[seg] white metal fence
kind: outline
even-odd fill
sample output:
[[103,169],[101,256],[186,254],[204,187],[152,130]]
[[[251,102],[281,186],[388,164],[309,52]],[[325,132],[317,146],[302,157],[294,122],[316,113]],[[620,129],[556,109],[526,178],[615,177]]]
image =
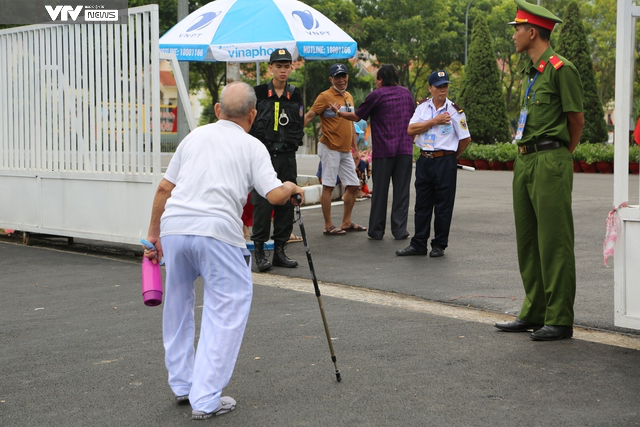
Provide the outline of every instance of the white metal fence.
[[158,6],[151,5],[129,10],[128,25],[112,24],[53,24],[26,26],[0,31],[0,193],[3,199],[0,203],[0,227],[40,233],[136,244],[141,227],[146,232],[154,190],[161,177],[160,138],[160,111],[158,37]]

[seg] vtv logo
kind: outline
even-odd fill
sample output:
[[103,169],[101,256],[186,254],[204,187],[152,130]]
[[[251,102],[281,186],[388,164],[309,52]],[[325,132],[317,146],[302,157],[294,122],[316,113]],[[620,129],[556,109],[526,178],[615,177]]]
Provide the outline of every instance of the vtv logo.
[[47,4],[45,7],[51,18],[54,22],[60,14],[60,21],[67,21],[68,15],[74,22],[78,18],[83,6],[81,5],[76,7],[68,6],[61,6],[59,5],[53,8]]

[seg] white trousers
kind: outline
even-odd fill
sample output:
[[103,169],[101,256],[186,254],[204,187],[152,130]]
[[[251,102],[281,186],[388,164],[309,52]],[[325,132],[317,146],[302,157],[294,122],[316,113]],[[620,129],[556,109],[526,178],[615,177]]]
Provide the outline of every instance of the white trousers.
[[[212,412],[218,408],[222,391],[230,380],[237,359],[249,313],[253,293],[251,270],[250,254],[246,249],[232,246],[209,237],[185,235],[169,235],[161,238],[166,266],[166,278],[163,317],[163,339],[165,350],[165,364],[168,371],[169,386],[176,396],[187,395],[194,411]],[[195,295],[194,283],[200,275],[204,280],[203,311],[197,350],[194,349],[195,329],[194,313]]]

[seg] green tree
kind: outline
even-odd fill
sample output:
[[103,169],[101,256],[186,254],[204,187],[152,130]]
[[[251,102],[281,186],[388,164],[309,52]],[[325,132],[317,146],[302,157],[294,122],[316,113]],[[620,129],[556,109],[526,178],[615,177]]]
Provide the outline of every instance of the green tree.
[[[329,75],[328,74],[330,68],[334,63],[339,62],[343,64],[347,67],[349,76],[349,82],[347,90],[354,96],[355,106],[358,106],[356,95],[364,93],[367,94],[373,89],[374,81],[372,77],[360,77],[358,68],[354,67],[349,61],[334,61],[305,61],[304,66],[300,67],[291,74],[290,79],[291,83],[303,89],[303,97],[307,110],[309,109],[319,94],[330,87]],[[309,125],[311,128],[310,134],[312,133],[316,142],[319,140],[319,126],[320,120],[317,116]]]
[[362,31],[358,39],[359,49],[363,49],[376,57],[378,63],[387,63],[395,65],[399,70],[400,84],[407,87],[415,94],[417,89],[416,85],[420,77],[442,67],[463,56],[462,42],[455,29],[460,25],[458,18],[451,15],[448,3],[443,0],[353,0],[360,10]]
[[498,68],[492,39],[485,18],[480,14],[474,21],[471,43],[468,52],[468,59],[460,97],[461,104],[466,111],[470,131],[475,142],[482,144],[492,144],[496,142],[509,142],[511,134],[507,117],[504,97],[500,81],[500,74]]
[[506,23],[513,21],[516,14],[516,6],[514,0],[500,0],[489,4],[481,3],[471,8],[470,13],[481,14],[486,17],[489,32],[492,38],[497,61],[502,89],[505,97],[505,103],[508,119],[514,128],[521,109],[521,94],[522,76],[520,72],[528,58],[527,54],[523,55],[516,53],[512,37],[514,33],[513,27]]
[[567,7],[556,50],[559,54],[565,57],[575,65],[581,77],[584,95],[584,110],[585,124],[580,142],[605,142],[608,138],[608,132],[604,116],[604,111],[598,94],[590,51],[590,47],[587,40],[578,3],[573,0]]
[[581,5],[581,11],[584,17],[584,26],[590,45],[590,50],[593,62],[593,66],[598,93],[601,103],[605,105],[614,98],[615,82],[616,31],[617,19],[616,11],[617,9],[617,0],[595,0],[592,2],[586,2]]
[[350,0],[300,0],[304,3],[312,7],[320,12],[337,25],[344,31],[355,39],[358,39],[362,30],[359,21],[358,11],[355,4]]

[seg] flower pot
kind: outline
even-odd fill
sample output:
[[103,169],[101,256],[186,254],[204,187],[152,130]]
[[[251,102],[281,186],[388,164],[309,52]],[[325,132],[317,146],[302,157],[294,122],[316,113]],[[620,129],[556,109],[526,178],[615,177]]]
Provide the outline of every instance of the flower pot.
[[613,165],[611,162],[605,161],[596,161],[596,166],[599,172],[601,173],[605,173],[609,174],[613,173]]
[[629,165],[629,169],[631,173],[637,175],[639,174],[640,164],[640,163],[636,162],[630,162]]
[[489,165],[487,160],[483,159],[478,159],[474,160],[474,165],[477,170],[489,170]]
[[579,161],[575,160],[573,162],[573,167],[574,173],[584,172]]
[[488,161],[489,167],[492,170],[503,170],[505,169],[505,165],[504,162],[498,161]]
[[463,166],[474,167],[474,161],[470,159],[467,159],[461,158],[459,159],[458,160],[458,164],[462,165]]
[[590,164],[586,163],[586,161],[581,160],[580,163],[580,165],[585,173],[596,173],[597,171],[597,167],[595,163]]
[[512,171],[513,171],[515,162],[510,160],[505,162],[505,167],[506,165],[507,170]]

